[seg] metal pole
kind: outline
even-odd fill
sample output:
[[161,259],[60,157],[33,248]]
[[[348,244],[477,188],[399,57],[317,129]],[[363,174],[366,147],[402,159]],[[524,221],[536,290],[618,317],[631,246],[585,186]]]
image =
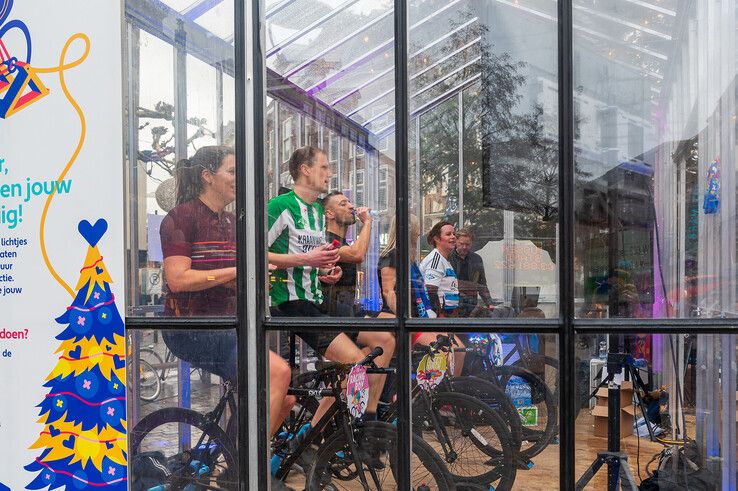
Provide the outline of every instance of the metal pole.
[[464,139],[463,122],[464,115],[463,112],[463,91],[459,91],[457,96],[458,114],[458,194],[459,228],[464,228],[464,154],[463,143]]
[[[248,474],[249,480],[240,482],[239,490],[255,489],[268,490],[270,474],[268,464],[270,441],[266,430],[268,418],[268,363],[266,343],[266,331],[263,325],[266,313],[266,299],[264,293],[267,289],[266,252],[265,247],[266,241],[264,220],[266,199],[265,176],[266,155],[264,150],[265,132],[265,73],[262,32],[263,2],[256,1],[251,3],[251,9],[247,9],[244,2],[235,2],[244,5],[246,21],[240,34],[237,28],[237,34],[244,36],[244,43],[250,50],[243,50],[249,57],[245,66],[247,71],[243,87],[241,107],[245,107],[251,124],[244,126],[240,133],[244,146],[240,147],[240,153],[251,158],[243,173],[245,177],[241,184],[251,193],[250,200],[244,202],[244,208],[239,208],[239,216],[248,226],[247,235],[240,244],[242,248],[239,257],[246,256],[248,277],[239,276],[239,291],[247,292],[248,306],[247,312],[239,312],[240,318],[247,320],[248,346],[248,362],[251,367],[239,366],[248,376],[248,392],[239,390],[239,400],[242,406],[249,408],[248,420],[241,418],[242,423],[248,423],[248,430],[240,428],[240,433],[249,438],[249,451],[239,454],[239,463],[245,467],[256,461],[255,471]],[[246,193],[239,193],[240,198],[246,200]],[[246,251],[261,251],[254,254],[246,254]],[[245,97],[248,90],[254,98]],[[245,216],[252,218],[245,221]]]
[[407,0],[394,0],[395,19],[394,33],[395,83],[395,158],[396,168],[395,181],[396,185],[397,247],[398,254],[397,281],[397,311],[396,346],[398,365],[398,384],[397,388],[398,406],[398,420],[397,424],[398,438],[397,488],[404,490],[410,489],[410,461],[412,425],[410,399],[410,357],[409,334],[406,330],[405,321],[409,314],[408,303],[409,299],[408,282],[409,274],[409,209],[407,200],[408,182],[408,58],[407,51],[408,41]]
[[722,453],[722,489],[736,489],[736,390],[735,392],[737,378],[736,367],[736,336],[732,334],[721,334],[721,349],[722,399],[723,405],[721,417],[722,433],[721,443]]
[[174,47],[175,51],[174,58],[173,77],[175,100],[174,122],[175,144],[175,162],[187,157],[187,84],[186,55],[187,35],[183,25],[181,23],[176,30]]
[[576,393],[575,384],[570,382],[576,380],[575,359],[575,342],[573,298],[574,286],[573,267],[575,226],[574,222],[575,178],[574,168],[573,83],[572,0],[560,0],[558,4],[558,24],[559,138],[559,222],[561,243],[559,261],[559,314],[561,319],[559,338],[561,349],[559,377],[560,397],[560,489],[573,489],[575,482],[575,439]]
[[[611,381],[608,386],[608,452],[620,452],[620,387],[616,382]],[[608,467],[607,471],[608,475],[608,490],[616,491],[620,470],[620,463],[612,458],[607,462]]]

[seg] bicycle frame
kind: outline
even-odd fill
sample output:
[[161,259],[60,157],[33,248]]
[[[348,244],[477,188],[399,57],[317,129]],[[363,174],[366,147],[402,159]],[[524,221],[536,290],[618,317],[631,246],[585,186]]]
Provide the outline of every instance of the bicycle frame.
[[[368,491],[369,487],[362,462],[358,454],[358,445],[355,438],[354,426],[352,418],[348,417],[349,411],[342,385],[345,375],[336,373],[335,378],[329,381],[330,389],[312,389],[288,388],[288,395],[299,397],[333,397],[334,401],[325,413],[314,426],[310,428],[294,450],[282,461],[274,476],[277,480],[285,478],[299,457],[313,442],[317,441],[323,431],[335,417],[341,430],[346,434],[350,447],[351,453],[359,478],[364,489]],[[370,367],[366,370],[368,374],[387,374],[389,369]],[[374,482],[378,485],[379,481],[376,470],[369,466],[369,471]],[[297,422],[298,427],[307,422],[304,418]]]

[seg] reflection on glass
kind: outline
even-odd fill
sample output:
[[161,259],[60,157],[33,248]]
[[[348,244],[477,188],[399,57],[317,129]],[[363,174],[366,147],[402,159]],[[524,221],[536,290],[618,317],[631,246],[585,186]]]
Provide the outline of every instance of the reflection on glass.
[[536,2],[523,6],[509,2],[483,3],[468,2],[447,9],[439,2],[410,2],[409,65],[411,140],[413,212],[419,216],[421,235],[426,236],[439,224],[447,222],[456,234],[456,240],[434,232],[432,240],[420,241],[419,262],[434,310],[447,316],[474,317],[557,317],[557,293],[558,147],[556,37],[556,17]]
[[[266,51],[264,56],[267,69],[267,163],[266,176],[268,196],[273,198],[287,193],[297,185],[287,163],[295,151],[306,146],[314,147],[326,155],[329,171],[325,188],[316,195],[316,202],[326,200],[320,204],[323,223],[315,230],[316,236],[323,232],[329,244],[336,239],[340,248],[337,262],[341,275],[336,284],[318,280],[312,300],[324,314],[342,317],[376,317],[382,309],[376,266],[380,250],[386,245],[390,220],[394,212],[394,93],[393,8],[391,2],[366,0],[319,5],[306,0],[265,4]],[[291,283],[294,274],[277,266],[271,286],[279,291],[284,278],[297,297],[304,285]],[[308,264],[295,264],[297,268],[308,268],[307,275],[312,274]],[[356,212],[355,217],[347,216],[351,208]],[[277,307],[272,294],[272,307]]]
[[[132,414],[128,446],[131,465],[131,482],[142,482],[151,486],[193,485],[204,482],[221,489],[236,489],[238,481],[237,413],[236,400],[235,360],[229,356],[233,346],[225,340],[235,339],[235,331],[188,331],[133,331],[128,334],[128,344],[133,355],[127,358],[129,385],[132,389],[128,402]],[[195,343],[184,347],[166,338],[173,334],[185,335]],[[199,471],[181,474],[161,472],[161,468],[173,471],[183,468]],[[215,426],[206,422],[204,414],[212,413]]]
[[[736,489],[736,418],[737,378],[735,362],[737,345],[735,335],[638,334],[634,335],[590,335],[577,337],[577,362],[576,477],[582,476],[597,454],[615,445],[628,456],[627,463],[635,485],[663,487],[718,489]],[[605,466],[591,481],[593,488],[604,488],[608,484]],[[611,397],[619,397],[618,411],[615,415],[607,408]],[[618,437],[608,444],[608,430]]]
[[630,5],[574,1],[575,112],[577,197],[576,245],[577,313],[580,317],[641,318],[732,317],[736,313],[735,180],[736,93],[733,87],[736,69],[732,54],[735,47],[735,2],[709,1],[686,3],[663,1],[656,8],[645,2]]
[[[139,11],[134,8],[127,12],[131,18],[129,27],[128,100],[128,169],[130,198],[127,202],[130,225],[128,229],[129,245],[129,316],[173,315],[171,310],[165,311],[164,301],[168,293],[163,264],[164,260],[160,229],[165,216],[177,204],[178,163],[205,147],[218,145],[233,146],[235,113],[232,33],[233,29],[233,7],[207,4],[184,16],[166,10],[164,25],[178,25],[176,34],[169,30],[155,32],[140,30],[138,21],[148,26],[150,19],[138,19]],[[178,2],[170,2],[173,9],[187,9],[188,5],[180,6]],[[215,315],[215,313],[192,312],[188,315]],[[206,36],[203,27],[211,32]]]

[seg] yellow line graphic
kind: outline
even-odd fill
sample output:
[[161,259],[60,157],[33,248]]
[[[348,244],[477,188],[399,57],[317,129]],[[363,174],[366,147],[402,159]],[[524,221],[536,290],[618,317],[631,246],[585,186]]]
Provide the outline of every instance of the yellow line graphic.
[[[58,182],[62,181],[76,160],[84,144],[86,133],[86,120],[82,110],[67,88],[64,76],[64,71],[78,66],[86,60],[90,50],[90,41],[87,35],[80,32],[71,36],[66,42],[62,50],[58,66],[46,68],[32,68],[37,73],[59,73],[60,84],[66,98],[74,108],[80,120],[81,128],[79,140],[75,150],[58,178]],[[54,279],[74,298],[75,294],[71,287],[62,279],[53,267],[48,257],[45,241],[45,223],[48,210],[56,191],[54,191],[46,200],[42,213],[40,223],[40,245],[45,265]],[[84,53],[76,60],[65,64],[67,53],[72,43],[80,39],[85,43]]]

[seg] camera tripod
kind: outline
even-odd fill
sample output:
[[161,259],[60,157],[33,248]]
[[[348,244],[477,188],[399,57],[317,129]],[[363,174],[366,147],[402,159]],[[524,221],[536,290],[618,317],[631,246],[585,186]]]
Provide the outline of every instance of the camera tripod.
[[[608,375],[591,394],[590,398],[594,397],[597,391],[601,388],[607,386],[608,390],[608,442],[607,451],[599,452],[596,458],[578,480],[575,489],[580,491],[589,483],[602,466],[607,464],[608,474],[608,491],[616,491],[619,485],[624,489],[638,491],[638,486],[627,464],[627,455],[620,451],[620,407],[621,389],[620,384],[615,381],[615,375],[624,372],[638,384],[645,385],[633,365],[633,358],[627,353],[609,353],[607,360]],[[637,396],[638,404],[644,417],[651,439],[654,437],[653,429],[646,415],[641,397]]]

